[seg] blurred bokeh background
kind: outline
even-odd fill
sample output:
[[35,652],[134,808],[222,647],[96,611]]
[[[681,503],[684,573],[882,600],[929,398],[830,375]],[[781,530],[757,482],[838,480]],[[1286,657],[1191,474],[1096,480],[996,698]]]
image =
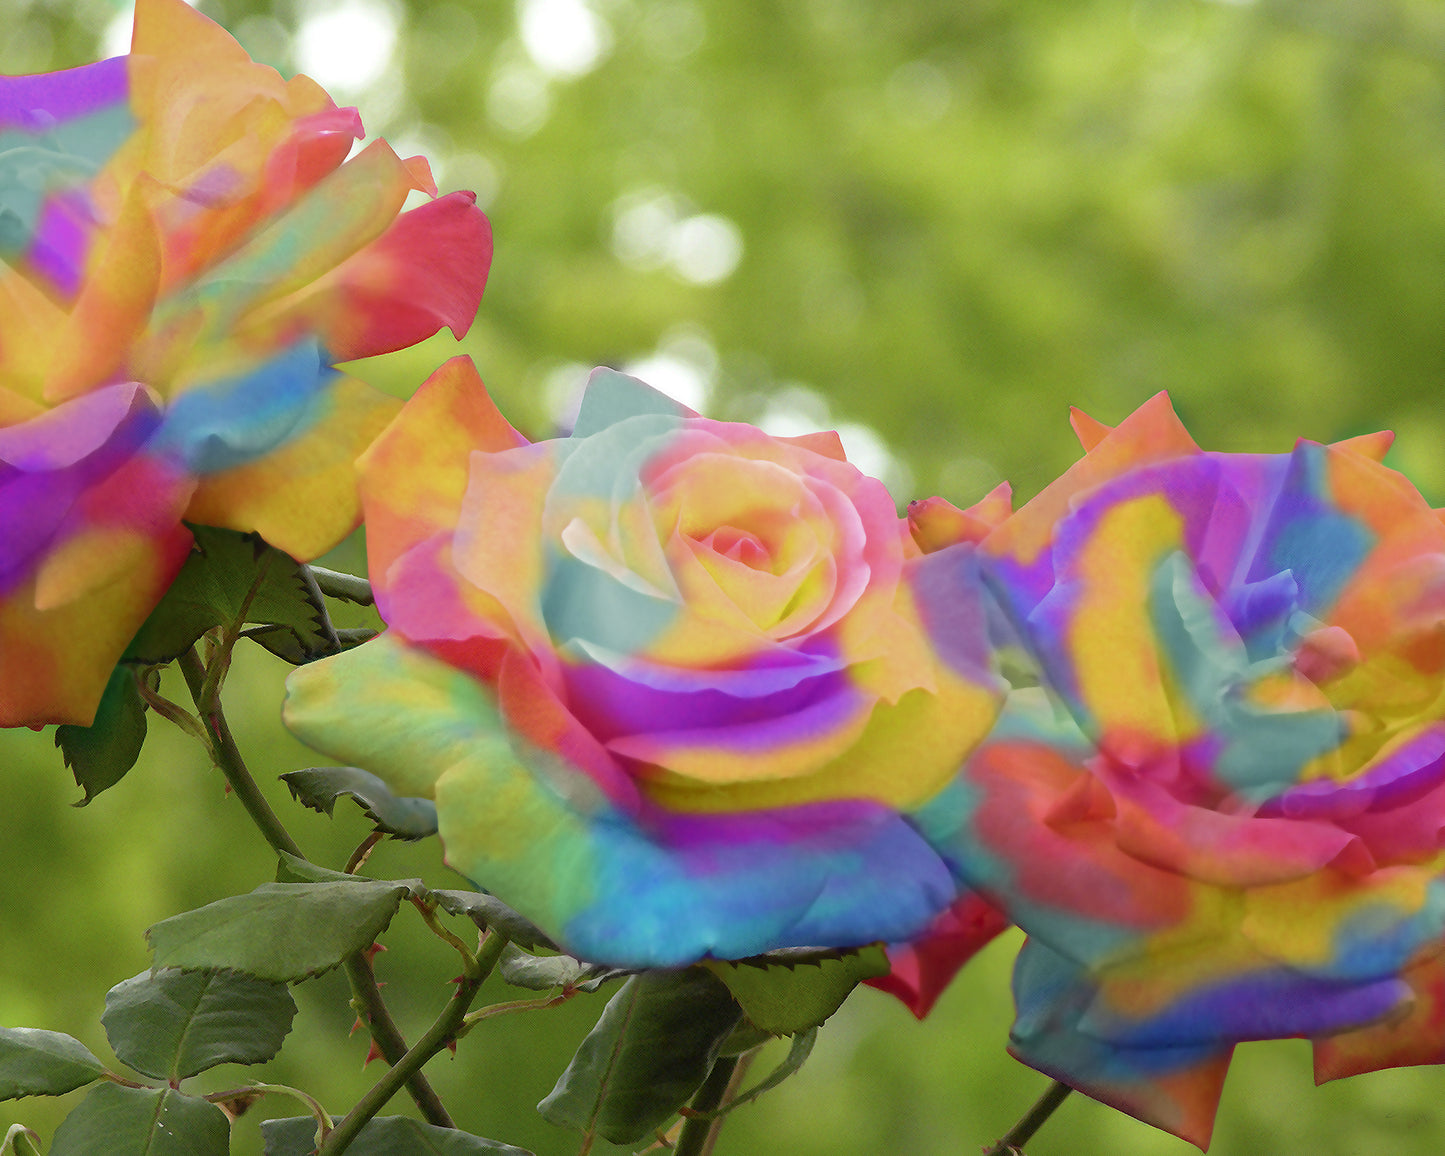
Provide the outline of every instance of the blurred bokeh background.
[[[425,152],[443,189],[472,187],[495,224],[496,256],[478,322],[460,346],[447,335],[356,371],[403,396],[457,349],[472,354],[505,412],[535,436],[563,423],[589,366],[624,367],[712,416],[756,421],[778,434],[838,427],[852,459],[887,481],[899,502],[937,492],[965,505],[1005,478],[1026,498],[1074,458],[1067,406],[1112,423],[1162,388],[1210,449],[1276,451],[1389,426],[1400,434],[1392,458],[1436,502],[1445,500],[1445,11],[1436,0],[811,0],[202,0],[260,61],[313,76],[402,152]],[[153,921],[270,878],[271,856],[197,748],[157,721],[137,771],[84,810],[48,734],[0,732],[0,1024],[65,1029],[108,1056],[98,1022],[104,989],[149,965],[141,931]],[[717,1156],[972,1152],[1004,1131],[1046,1084],[1005,1056],[1011,939],[989,948],[923,1025],[879,992],[860,991],[828,1025],[804,1073],[728,1123]],[[1445,1072],[1410,1069],[1312,1089],[1306,1044],[1242,1047],[1225,1093],[1214,1153],[1427,1154],[1445,1149]],[[577,1138],[547,1127],[533,1111],[602,1004],[597,997],[484,1025],[431,1071],[465,1127],[552,1156],[576,1152]],[[130,16],[110,0],[0,0],[0,72],[43,72],[126,51]],[[216,1087],[258,1076],[305,1086],[340,1111],[368,1084],[340,976],[299,987],[302,1016],[280,1059],[259,1072],[222,1071]],[[275,721],[284,667],[259,651],[242,659],[227,694],[242,745],[263,780],[314,761]],[[404,911],[377,966],[407,1032],[416,1036],[445,997],[453,961]],[[1075,1097],[1029,1147],[1030,1156],[1190,1152],[1188,1146]],[[300,811],[277,786],[273,800],[312,856],[338,866],[367,828],[343,802],[334,820]],[[383,846],[374,869],[454,885],[431,846]],[[47,1136],[74,1098],[0,1105],[0,1126],[27,1121]],[[236,1153],[260,1152],[254,1115],[292,1113],[266,1102],[237,1127]],[[352,541],[331,562],[359,569],[362,550]]]

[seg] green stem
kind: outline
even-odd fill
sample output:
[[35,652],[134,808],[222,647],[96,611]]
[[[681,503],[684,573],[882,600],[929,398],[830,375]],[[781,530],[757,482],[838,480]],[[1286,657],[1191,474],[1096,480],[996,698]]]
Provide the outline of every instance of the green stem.
[[[179,664],[207,730],[212,758],[234,792],[274,850],[307,859],[271,807],[244,762],[231,733],[218,698],[202,706],[207,681],[205,667],[194,648],[180,657]],[[346,958],[345,966],[355,1000],[371,1036],[385,1061],[394,1066],[408,1051],[407,1044],[385,1006],[371,966],[362,952]],[[424,1075],[417,1071],[407,1083],[408,1091],[426,1119],[439,1127],[455,1127],[454,1122]]]
[[305,1092],[286,1085],[259,1082],[238,1088],[204,1095],[204,1099],[225,1109],[229,1102],[240,1101],[243,1107],[227,1113],[234,1117],[239,1116],[251,1099],[258,1098],[259,1094],[279,1094],[288,1096],[304,1103],[318,1123],[318,1136],[323,1136],[331,1130],[333,1122],[330,1116],[316,1099]]
[[346,573],[334,571],[313,565],[300,567],[304,577],[309,577],[321,594],[366,606],[372,605],[374,601],[371,585],[366,579]]
[[456,992],[442,1013],[426,1032],[362,1098],[328,1136],[319,1150],[318,1156],[339,1156],[411,1076],[420,1072],[423,1065],[454,1040],[469,1008],[485,980],[497,963],[508,940],[504,934],[494,930],[488,933],[477,954],[477,975],[462,978]]
[[464,974],[469,977],[473,974],[478,964],[478,960],[465,943],[442,924],[435,916],[436,902],[415,898],[411,901],[429,929],[438,937],[458,951],[463,960]]
[[458,1034],[459,1038],[483,1020],[506,1014],[525,1011],[550,1009],[568,1001],[577,995],[580,989],[568,988],[554,996],[535,999],[500,1002],[469,1013],[464,1019],[463,1025]]
[[305,859],[303,853],[277,816],[244,763],[217,698],[212,697],[207,702],[207,672],[204,664],[194,648],[179,657],[179,664],[207,731],[213,761],[223,774],[231,788],[272,848]]
[[[338,635],[323,597],[324,587],[317,582],[321,574],[332,575],[333,572],[317,569],[301,563],[298,567],[299,578],[307,588],[308,594],[315,605],[321,609],[320,624],[327,636],[327,640],[334,649],[340,650]],[[352,581],[361,583],[370,599],[370,585],[363,579],[353,578]],[[341,578],[352,578],[348,575],[335,575]]]
[[[405,1039],[392,1019],[384,1002],[371,965],[363,952],[345,958],[344,966],[353,994],[353,1001],[381,1056],[394,1070],[409,1050]],[[455,1128],[456,1124],[423,1073],[418,1070],[406,1082],[407,1090],[428,1123],[440,1127]]]
[[1055,1080],[1039,1099],[1008,1133],[986,1152],[984,1156],[1011,1156],[1015,1153],[1021,1153],[1022,1146],[1027,1143],[1070,1093],[1073,1088]]
[[740,1061],[741,1056],[725,1056],[717,1059],[690,1106],[692,1110],[700,1115],[687,1117],[675,1148],[675,1156],[706,1156],[711,1150],[722,1122],[721,1118],[714,1118],[710,1115],[723,1105],[732,1086],[735,1073]]

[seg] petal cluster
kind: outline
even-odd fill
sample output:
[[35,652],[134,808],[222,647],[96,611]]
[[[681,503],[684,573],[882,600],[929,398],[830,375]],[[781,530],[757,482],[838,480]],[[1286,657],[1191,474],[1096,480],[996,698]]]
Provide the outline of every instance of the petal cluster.
[[973,549],[964,544],[923,556],[883,486],[847,463],[835,434],[776,439],[753,427],[704,419],[621,373],[595,371],[571,436],[529,445],[496,412],[468,360],[456,359],[427,382],[361,461],[371,577],[388,630],[381,640],[292,674],[286,721],[306,741],[382,775],[400,792],[434,797],[449,864],[525,913],[580,956],[621,964],[666,966],[712,956],[735,959],[780,946],[847,945],[912,936],[952,901],[957,887],[941,859],[901,816],[941,791],[994,719],[1001,686],[992,673]]
[[958,874],[1030,935],[1016,967],[1013,1051],[1028,1063],[1120,1108],[1205,1146],[1234,1043],[1283,1036],[1314,1039],[1319,1080],[1392,1065],[1445,1060],[1438,975],[1445,922],[1445,523],[1402,476],[1380,463],[1390,439],[1383,435],[1328,446],[1302,441],[1287,455],[1203,453],[1159,395],[1114,430],[1077,418],[1087,453],[1074,468],[982,538],[992,584],[1040,685],[1014,692],[991,736],[971,755],[957,783],[916,816]]
[[401,349],[447,326],[460,335],[475,315],[491,255],[490,228],[469,193],[454,193],[401,213],[410,191],[436,192],[424,159],[403,160],[380,140],[346,160],[362,129],[355,109],[340,108],[306,76],[284,80],[182,0],[140,0],[131,54],[64,72],[0,78],[0,725],[89,722],[111,666],[186,556],[187,521],[255,531],[300,558],[316,556],[353,528],[360,515],[351,462],[396,412],[397,403],[333,369],[333,363]]

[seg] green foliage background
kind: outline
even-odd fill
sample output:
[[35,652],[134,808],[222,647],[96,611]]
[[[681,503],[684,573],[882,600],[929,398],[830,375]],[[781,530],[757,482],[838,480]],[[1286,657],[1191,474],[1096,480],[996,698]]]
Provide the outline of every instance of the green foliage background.
[[[539,436],[551,426],[580,367],[673,354],[709,383],[714,417],[798,420],[871,431],[892,454],[896,498],[940,493],[966,504],[1006,477],[1027,497],[1074,459],[1068,404],[1111,423],[1165,387],[1202,445],[1231,451],[1286,450],[1298,436],[1325,440],[1386,426],[1400,433],[1393,461],[1438,501],[1445,493],[1445,335],[1445,19],[1431,0],[594,0],[611,44],[584,76],[548,77],[529,61],[510,2],[385,0],[401,31],[389,74],[356,98],[369,130],[435,159],[442,187],[477,186],[496,230],[496,258],[478,322],[463,343],[512,420]],[[48,734],[0,733],[0,1024],[67,1030],[108,1056],[98,1022],[104,990],[149,965],[140,932],[154,921],[271,877],[271,855],[194,744],[156,720],[140,767],[83,811]],[[730,1122],[718,1153],[965,1153],[1001,1134],[1045,1084],[1004,1055],[1012,940],[991,947],[923,1025],[878,992],[860,991],[828,1025],[804,1073]],[[1428,1069],[1374,1075],[1313,1091],[1304,1043],[1242,1047],[1224,1099],[1215,1153],[1436,1153],[1445,1145],[1444,1074]],[[601,1006],[601,996],[484,1025],[431,1072],[465,1127],[553,1156],[577,1146],[532,1113]],[[331,821],[296,808],[272,777],[315,760],[278,730],[281,664],[258,651],[242,660],[227,695],[240,743],[308,853],[338,867],[366,829],[354,809]],[[302,1084],[340,1111],[367,1085],[341,977],[303,984],[296,1031],[265,1077]],[[117,10],[108,0],[0,0],[0,72],[40,71],[87,62]],[[726,217],[742,236],[742,261],[717,284],[697,284],[627,251],[617,223],[638,206]],[[377,967],[408,1034],[416,1035],[443,1001],[454,963],[403,911]],[[1031,1155],[1188,1152],[1187,1146],[1076,1097],[1028,1148]],[[291,32],[327,2],[203,0],[257,57],[291,71]],[[446,335],[357,372],[403,395],[458,346]],[[377,871],[450,883],[432,845],[384,845],[372,860]],[[17,1119],[49,1133],[70,1099],[0,1105],[0,1128]],[[238,1129],[237,1153],[260,1151],[251,1116]],[[354,542],[332,564],[359,566]]]

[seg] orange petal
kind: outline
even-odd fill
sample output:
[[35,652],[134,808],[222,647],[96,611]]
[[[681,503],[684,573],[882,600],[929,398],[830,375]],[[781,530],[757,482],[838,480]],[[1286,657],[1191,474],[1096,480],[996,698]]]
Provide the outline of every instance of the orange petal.
[[973,506],[962,511],[939,496],[909,503],[907,516],[910,531],[915,542],[924,553],[931,553],[964,542],[979,543],[1012,513],[1012,493],[1010,483],[1002,482]]
[[1314,1041],[1314,1076],[1317,1084],[1349,1076],[1395,1067],[1445,1063],[1445,959],[1436,955],[1404,969],[1399,976],[1412,988],[1415,997],[1401,1016],[1379,1024]]
[[989,553],[1010,556],[1025,565],[1031,565],[1051,541],[1055,527],[1069,512],[1075,497],[1139,466],[1201,452],[1173,411],[1167,393],[1162,392],[1149,399],[1099,441],[1077,463],[1000,526],[987,540]]
[[35,582],[25,583],[0,600],[0,727],[38,726],[50,723],[90,724],[113,667],[186,558],[192,537],[180,524],[137,559],[137,565],[81,598],[42,610],[37,608]]
[[800,435],[778,437],[776,440],[797,446],[840,462],[847,460],[839,435],[834,431],[821,431]]
[[1343,440],[1332,444],[1332,448],[1345,449],[1358,453],[1377,462],[1383,462],[1384,457],[1391,447],[1395,438],[1393,431],[1384,430]]
[[[368,521],[368,545],[373,573],[381,577],[396,558],[432,533],[456,526],[468,481],[472,450],[493,453],[529,444],[499,413],[469,357],[458,356],[443,364],[421,386],[398,415],[357,462]],[[372,477],[385,480],[384,484],[369,482]]]
[[181,0],[137,0],[131,48],[131,54],[162,57],[173,56],[195,56],[215,54],[220,58],[249,63],[250,56],[224,29]]
[[1070,406],[1070,423],[1083,449],[1087,452],[1096,447],[1114,428],[1097,421],[1079,408]]

